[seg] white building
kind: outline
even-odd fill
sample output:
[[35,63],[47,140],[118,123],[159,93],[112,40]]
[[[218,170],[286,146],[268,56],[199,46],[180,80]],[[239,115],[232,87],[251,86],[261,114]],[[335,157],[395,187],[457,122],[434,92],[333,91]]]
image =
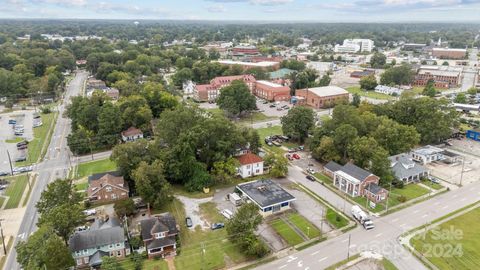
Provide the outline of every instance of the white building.
[[440,148],[429,145],[426,145],[426,146],[415,149],[411,152],[411,155],[412,159],[423,164],[427,164],[435,161],[439,161],[445,159],[444,152],[444,150]]
[[384,85],[377,85],[376,89],[375,87],[375,92],[384,94],[391,95],[400,96],[403,92],[404,90],[399,88],[386,86]]
[[126,130],[121,132],[121,136],[123,141],[126,142],[130,142],[138,140],[143,138],[143,133],[141,130],[134,127],[130,127],[130,128]]
[[374,41],[373,41],[369,39],[345,39],[342,45],[336,44],[335,47],[334,51],[338,53],[348,53],[367,52],[371,52],[373,49],[374,45]]
[[183,87],[182,87],[184,94],[189,95],[193,94],[194,91],[196,87],[196,84],[190,80],[188,81],[183,83]]
[[240,165],[238,169],[238,173],[242,178],[246,178],[258,175],[263,175],[264,171],[263,166],[264,168],[264,163],[262,158],[252,153],[248,153],[235,157],[239,160]]

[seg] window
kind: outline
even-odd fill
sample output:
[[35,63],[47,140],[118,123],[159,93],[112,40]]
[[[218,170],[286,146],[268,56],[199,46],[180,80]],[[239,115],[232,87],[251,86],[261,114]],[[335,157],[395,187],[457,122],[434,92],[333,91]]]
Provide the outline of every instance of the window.
[[89,257],[85,257],[84,260],[85,264],[88,264],[89,262]]
[[107,186],[106,189],[107,192],[111,192],[112,190],[113,189],[109,186]]
[[117,256],[121,256],[122,254],[120,250],[118,251],[117,252]]
[[285,202],[281,204],[281,207],[284,207],[289,205],[289,202]]
[[76,261],[77,265],[82,265],[83,264],[83,260],[81,259],[77,259]]
[[111,197],[112,199],[116,199],[117,197],[117,195],[116,194],[112,194]]

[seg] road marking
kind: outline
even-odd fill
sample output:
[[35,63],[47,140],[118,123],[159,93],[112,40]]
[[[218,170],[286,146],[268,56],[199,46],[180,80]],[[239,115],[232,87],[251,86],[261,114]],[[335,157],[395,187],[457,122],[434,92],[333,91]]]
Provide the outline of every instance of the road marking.
[[443,207],[441,208],[444,209],[448,208],[448,205],[447,205]]
[[354,248],[358,245],[355,244],[353,244],[349,246],[351,247],[349,248]]
[[19,238],[23,239],[25,237],[25,233],[21,233],[23,234],[19,234],[18,237]]
[[297,266],[300,267],[304,266],[303,265],[303,261],[301,260],[297,262]]
[[327,259],[329,257],[326,257],[319,259],[318,262],[321,262]]
[[398,221],[398,218],[394,219],[391,221],[394,222]]
[[279,267],[277,268],[280,269],[287,267],[286,266],[288,265],[283,265]]
[[404,223],[398,226],[402,227],[406,225],[405,223]]
[[341,241],[343,243],[348,241],[348,239],[345,239]]
[[428,216],[428,214],[426,214],[421,217],[424,218]]
[[286,261],[289,263],[299,258],[291,256],[290,256],[287,258],[290,258]]
[[312,255],[312,256],[317,254],[321,251],[319,250],[320,251],[316,251],[310,254]]
[[416,210],[412,212],[414,213],[414,214],[419,212],[421,210]]
[[382,233],[378,233],[380,234],[375,235],[376,238],[381,236],[382,235],[384,234]]

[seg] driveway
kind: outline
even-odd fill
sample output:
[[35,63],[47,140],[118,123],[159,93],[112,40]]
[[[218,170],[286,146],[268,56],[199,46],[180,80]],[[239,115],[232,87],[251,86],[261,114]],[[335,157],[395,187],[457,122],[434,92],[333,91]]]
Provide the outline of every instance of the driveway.
[[[198,225],[202,229],[209,229],[210,225],[206,220],[201,217],[199,206],[200,204],[208,202],[212,200],[212,197],[200,199],[195,199],[182,196],[178,195],[174,196],[183,203],[185,210],[186,216],[191,218],[193,224],[194,225],[188,229],[194,230]],[[176,221],[179,222],[186,222],[184,221]]]

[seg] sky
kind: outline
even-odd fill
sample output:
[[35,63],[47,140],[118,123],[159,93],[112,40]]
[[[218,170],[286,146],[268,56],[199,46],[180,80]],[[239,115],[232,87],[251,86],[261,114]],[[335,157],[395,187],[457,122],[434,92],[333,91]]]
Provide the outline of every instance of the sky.
[[183,20],[219,20],[266,21],[289,22],[294,21],[317,22],[426,22],[430,21],[453,22],[459,21],[470,22],[480,22],[480,0],[139,0],[135,1],[129,0],[0,0],[0,18],[42,18],[75,19],[126,19]]

